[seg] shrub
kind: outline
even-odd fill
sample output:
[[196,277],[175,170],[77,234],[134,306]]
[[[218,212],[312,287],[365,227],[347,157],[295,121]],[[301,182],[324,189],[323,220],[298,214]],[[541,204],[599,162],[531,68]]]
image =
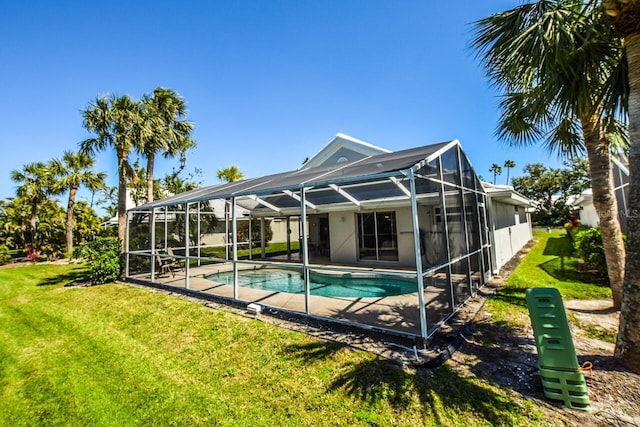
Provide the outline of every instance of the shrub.
[[80,247],[74,250],[74,258],[82,258],[87,261],[89,269],[91,282],[95,284],[102,284],[116,279],[122,274],[124,265],[120,250],[120,243],[118,238],[108,237],[101,237],[94,240],[83,243]]
[[[602,239],[602,235],[599,228],[589,228],[579,231],[575,236],[575,247],[577,254],[584,262],[586,267],[596,270],[605,277],[607,277],[607,270],[606,261]],[[623,235],[624,240],[626,236]]]
[[6,245],[4,245],[0,244],[0,265],[4,265],[10,263],[11,261],[11,256],[8,249]]
[[566,225],[565,224],[565,229],[571,241],[574,242],[574,247],[577,235],[581,232],[590,229],[590,227],[582,225],[578,220],[577,225],[573,225],[572,223],[568,223],[568,224],[572,224],[568,229]]

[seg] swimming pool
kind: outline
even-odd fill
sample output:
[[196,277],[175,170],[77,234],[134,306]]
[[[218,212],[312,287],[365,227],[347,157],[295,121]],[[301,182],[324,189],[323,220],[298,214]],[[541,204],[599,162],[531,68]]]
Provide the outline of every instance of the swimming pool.
[[[338,274],[309,271],[311,294],[320,296],[359,298],[380,297],[400,295],[417,292],[417,284],[415,280],[371,274],[349,273]],[[286,269],[258,269],[254,270],[239,270],[238,279],[239,286],[271,291],[299,294],[304,294],[304,281],[301,271]],[[208,275],[204,278],[223,284],[233,285],[233,271],[226,271]]]

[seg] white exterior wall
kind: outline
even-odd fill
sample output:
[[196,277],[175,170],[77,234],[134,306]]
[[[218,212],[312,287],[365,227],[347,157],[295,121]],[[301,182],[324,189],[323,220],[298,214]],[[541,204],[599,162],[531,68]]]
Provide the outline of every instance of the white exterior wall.
[[495,228],[493,234],[493,248],[495,255],[495,260],[496,264],[495,269],[498,270],[507,262],[528,242],[532,239],[532,233],[530,223],[528,222],[516,225],[502,228]]
[[[287,223],[286,219],[282,219],[278,218],[271,221],[272,236],[271,243],[279,243],[287,241]],[[290,221],[290,229],[291,231],[290,236],[291,242],[298,241],[300,237],[299,228],[299,222],[297,218],[293,219],[293,217]],[[254,219],[255,221],[259,221],[259,219]]]
[[396,214],[396,221],[398,245],[398,251],[399,259],[398,264],[402,266],[415,267],[416,258],[415,257],[415,247],[413,233],[413,228],[411,208],[410,206],[403,208],[399,208],[395,210]]
[[581,206],[580,211],[580,220],[582,224],[591,227],[599,227],[599,218],[592,202],[588,202]]
[[357,263],[356,230],[355,212],[350,211],[329,213],[330,255],[332,262],[339,263]]

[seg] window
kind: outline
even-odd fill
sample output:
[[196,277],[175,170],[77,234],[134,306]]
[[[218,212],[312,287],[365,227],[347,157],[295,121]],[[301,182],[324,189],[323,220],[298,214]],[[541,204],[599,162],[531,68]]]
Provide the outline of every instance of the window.
[[398,261],[398,256],[397,237],[395,212],[377,212],[373,213],[365,213],[357,214],[358,228],[358,236],[359,256],[360,260],[389,261]]
[[[457,206],[447,207],[447,215],[446,215],[448,223],[461,222],[461,208]],[[473,220],[473,208],[470,206],[466,206],[465,211],[465,220],[469,222]],[[435,218],[436,224],[442,224],[442,217],[441,208],[435,208]]]

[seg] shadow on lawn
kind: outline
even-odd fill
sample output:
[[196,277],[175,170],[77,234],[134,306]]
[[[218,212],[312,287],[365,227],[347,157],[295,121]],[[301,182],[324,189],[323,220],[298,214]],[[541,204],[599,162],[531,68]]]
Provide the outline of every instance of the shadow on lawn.
[[557,257],[538,265],[541,269],[554,278],[562,281],[583,282],[606,286],[607,278],[594,271],[584,270],[581,261],[573,256],[573,247],[569,238],[565,236],[563,237],[550,237],[547,242],[543,251],[543,255]]
[[66,285],[78,282],[82,282],[87,280],[89,276],[87,271],[85,268],[76,270],[63,274],[59,274],[59,272],[53,271],[52,275],[42,279],[37,286],[44,286],[59,285],[61,284]]
[[[432,417],[436,424],[450,424],[452,414],[463,414],[470,411],[491,425],[508,425],[513,423],[513,412],[522,412],[523,408],[514,408],[513,402],[489,388],[470,378],[466,378],[445,364],[435,370],[419,369],[415,371],[404,370],[394,361],[376,358],[376,359],[344,364],[338,368],[340,372],[329,385],[330,391],[342,390],[348,394],[371,405],[390,405],[395,411],[403,411],[414,407],[416,396],[422,407],[421,411],[427,417]],[[288,355],[292,355],[310,363],[328,357],[345,346],[329,342],[314,342],[290,346],[286,350]]]
[[521,288],[512,287],[508,287],[504,286],[506,287],[501,288],[499,292],[490,297],[495,301],[501,301],[513,305],[519,306],[528,309],[526,301],[525,290]]

